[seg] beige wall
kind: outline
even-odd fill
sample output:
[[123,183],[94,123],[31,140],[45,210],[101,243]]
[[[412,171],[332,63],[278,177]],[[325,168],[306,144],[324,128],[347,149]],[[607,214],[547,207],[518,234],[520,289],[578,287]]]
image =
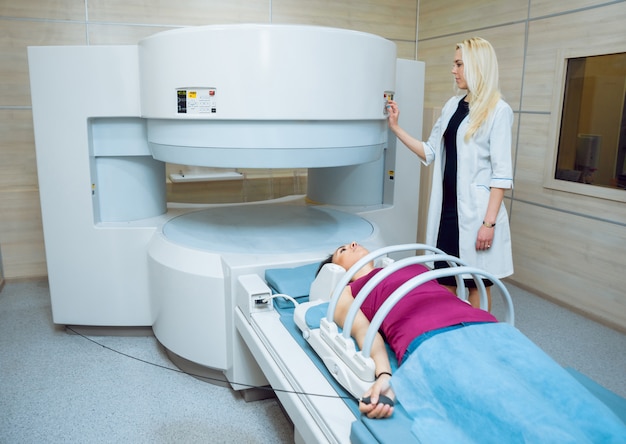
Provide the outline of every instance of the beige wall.
[[513,229],[515,281],[623,329],[626,324],[626,299],[623,274],[626,263],[626,204],[545,188],[544,171],[554,149],[554,129],[557,124],[554,108],[558,55],[565,48],[599,49],[626,43],[626,2],[581,0],[558,2],[550,0],[478,0],[463,2],[455,0],[357,0],[330,2],[319,0],[243,0],[236,2],[209,0],[152,1],[128,0],[23,0],[19,2],[0,1],[0,216],[0,243],[6,279],[30,278],[47,275],[39,203],[28,79],[27,45],[135,44],[142,37],[178,26],[224,23],[298,23],[340,27],[375,33],[396,41],[400,57],[413,59],[416,53],[416,29],[419,24],[418,59],[426,61],[425,120],[430,123],[452,91],[451,60],[454,43],[467,36],[480,35],[490,40],[498,52],[503,93],[516,113],[514,133],[515,189],[506,196]]
[[491,41],[498,54],[503,94],[516,113],[513,138],[513,150],[515,173],[514,191],[507,193],[507,205],[511,220],[515,271],[512,281],[563,304],[570,306],[619,329],[626,330],[626,296],[624,271],[626,267],[626,202],[547,188],[546,176],[551,174],[551,164],[556,146],[564,54],[592,55],[601,53],[626,51],[626,3],[622,1],[576,0],[557,2],[550,0],[506,0],[459,2],[455,0],[421,0],[419,6],[418,39],[418,59],[426,62],[426,116],[434,114],[452,92],[452,77],[450,73],[455,43],[477,34]]

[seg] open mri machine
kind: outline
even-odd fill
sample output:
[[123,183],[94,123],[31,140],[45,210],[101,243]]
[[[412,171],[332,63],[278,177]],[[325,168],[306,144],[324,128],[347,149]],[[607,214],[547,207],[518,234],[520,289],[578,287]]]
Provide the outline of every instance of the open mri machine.
[[[392,94],[402,106],[402,123],[412,134],[421,135],[424,64],[396,58],[395,43],[374,35],[346,30],[306,26],[258,25],[230,25],[175,29],[144,38],[138,45],[34,47],[28,49],[38,172],[53,321],[63,325],[117,327],[148,326],[174,359],[223,374],[236,391],[271,383],[295,425],[298,442],[347,441],[355,415],[336,394],[328,398],[302,394],[330,392],[333,388],[280,325],[272,303],[258,304],[259,296],[268,291],[264,279],[265,270],[294,268],[320,262],[340,244],[355,240],[371,249],[416,241],[420,161],[405,148],[398,147],[387,128],[385,102]],[[213,205],[167,204],[165,163],[224,168],[308,168],[307,195],[254,203]]]

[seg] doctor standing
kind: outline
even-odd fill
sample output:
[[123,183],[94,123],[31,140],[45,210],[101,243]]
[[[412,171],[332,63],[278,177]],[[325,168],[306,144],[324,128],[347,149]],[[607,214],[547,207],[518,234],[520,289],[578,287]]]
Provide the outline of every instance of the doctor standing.
[[[398,125],[399,109],[395,101],[388,102],[388,125],[397,137],[427,165],[434,163],[433,179],[427,225],[426,242],[460,258],[470,265],[487,271],[500,279],[513,273],[511,242],[508,217],[503,201],[505,190],[512,188],[511,132],[513,121],[512,109],[501,97],[498,84],[499,80],[498,65],[495,51],[489,42],[479,37],[474,37],[457,44],[452,71],[459,94],[448,100],[427,141],[418,141]],[[469,301],[474,307],[479,307],[479,294],[473,279],[466,279],[465,283],[469,290]],[[452,291],[456,291],[456,281],[452,278],[445,278],[439,281]],[[491,309],[490,281],[486,280],[489,303]],[[435,263],[436,268],[446,267],[447,263]]]

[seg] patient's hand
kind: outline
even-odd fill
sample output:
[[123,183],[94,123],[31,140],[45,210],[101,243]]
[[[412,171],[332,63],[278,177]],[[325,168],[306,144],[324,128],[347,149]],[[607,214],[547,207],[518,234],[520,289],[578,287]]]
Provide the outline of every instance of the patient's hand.
[[393,403],[395,399],[395,395],[389,383],[390,378],[391,377],[385,374],[380,376],[376,382],[372,386],[363,396],[359,403],[359,410],[369,418],[386,418],[391,416],[394,410]]

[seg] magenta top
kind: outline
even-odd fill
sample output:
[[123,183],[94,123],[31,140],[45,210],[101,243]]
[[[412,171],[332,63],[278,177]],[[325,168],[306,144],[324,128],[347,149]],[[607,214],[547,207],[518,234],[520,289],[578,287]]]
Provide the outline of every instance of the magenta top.
[[[414,339],[426,332],[467,322],[497,322],[496,318],[488,312],[473,307],[433,280],[425,283],[413,289],[396,304],[383,321],[380,330],[389,345],[396,355],[399,363],[402,359],[408,346]],[[360,308],[368,320],[372,320],[377,310],[396,289],[410,279],[429,270],[425,265],[415,264],[401,269],[393,273],[376,286],[367,297]],[[382,269],[378,268],[349,284],[353,295],[356,296],[363,286],[377,273]]]

